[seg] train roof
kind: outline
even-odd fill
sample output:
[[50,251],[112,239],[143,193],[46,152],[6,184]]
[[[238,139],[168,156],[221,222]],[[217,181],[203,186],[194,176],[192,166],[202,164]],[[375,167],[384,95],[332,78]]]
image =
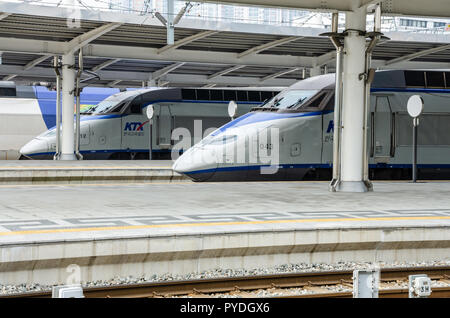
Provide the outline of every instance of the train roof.
[[[376,72],[372,83],[371,88],[393,88],[404,89],[412,87],[415,88],[425,88],[450,89],[450,70],[382,70]],[[327,74],[308,78],[290,86],[290,89],[320,89],[334,89],[335,85],[335,74]]]

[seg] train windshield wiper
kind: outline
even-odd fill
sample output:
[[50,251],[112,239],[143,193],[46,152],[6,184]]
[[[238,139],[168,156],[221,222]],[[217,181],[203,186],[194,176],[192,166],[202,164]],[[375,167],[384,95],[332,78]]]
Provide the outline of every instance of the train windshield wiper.
[[280,105],[280,103],[284,98],[285,97],[280,97],[282,98],[276,99],[275,98],[274,102],[271,107],[276,107]]
[[309,97],[302,97],[304,98],[300,98],[298,101],[291,105],[286,108],[293,108],[299,105],[303,104],[303,102]]

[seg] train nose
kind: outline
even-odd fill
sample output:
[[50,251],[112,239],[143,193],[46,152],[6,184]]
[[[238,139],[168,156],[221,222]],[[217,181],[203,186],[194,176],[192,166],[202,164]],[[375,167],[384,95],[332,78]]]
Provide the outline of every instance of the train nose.
[[42,139],[35,138],[26,144],[20,149],[20,153],[25,156],[31,156],[36,154],[45,153],[49,151],[49,149],[47,141]]
[[214,151],[202,149],[203,148],[194,148],[196,149],[191,149],[186,152],[177,159],[171,168],[176,172],[187,176],[195,181],[206,181],[212,178],[215,172],[218,165],[216,160]]

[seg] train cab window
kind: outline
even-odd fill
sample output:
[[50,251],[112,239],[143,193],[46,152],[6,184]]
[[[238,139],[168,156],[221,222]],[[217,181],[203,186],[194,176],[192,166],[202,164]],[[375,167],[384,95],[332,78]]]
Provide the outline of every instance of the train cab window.
[[239,90],[237,92],[237,100],[240,101],[248,101],[247,91]]
[[113,108],[111,112],[117,112],[117,113],[121,112],[124,107],[124,106],[128,103],[124,101],[125,102],[120,103],[115,107]]
[[311,100],[309,103],[305,104],[305,109],[310,108],[314,109],[318,109],[321,105],[325,98],[328,94],[328,92],[322,92],[322,93],[315,97],[311,99]]
[[231,101],[231,100],[235,101],[237,96],[236,95],[236,91],[232,90],[224,90],[224,100],[227,101]]
[[0,97],[9,97],[16,96],[16,88],[12,87],[0,87]]
[[209,90],[205,89],[200,89],[198,90],[197,91],[197,96],[198,100],[210,100]]
[[334,110],[335,102],[335,95],[333,92],[328,99],[323,110]]
[[300,108],[314,96],[318,93],[318,90],[292,90],[288,89],[283,91],[274,97],[262,107],[269,108],[287,109],[291,110]]
[[129,109],[131,114],[141,114],[142,112],[142,96],[140,95],[133,99],[133,100],[130,104]]
[[249,101],[256,102],[260,102],[261,100],[260,92],[258,91],[248,91],[248,97]]
[[445,86],[445,82],[444,73],[442,72],[426,72],[426,79],[427,87],[430,88],[444,88]]

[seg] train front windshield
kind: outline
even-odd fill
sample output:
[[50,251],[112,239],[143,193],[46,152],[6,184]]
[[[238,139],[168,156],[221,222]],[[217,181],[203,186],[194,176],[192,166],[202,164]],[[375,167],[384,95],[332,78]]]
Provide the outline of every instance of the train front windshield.
[[318,90],[287,90],[280,93],[264,104],[262,107],[267,108],[290,109],[298,108],[312,97],[318,93]]
[[98,104],[93,106],[82,113],[84,114],[91,114],[95,115],[100,114],[115,113],[120,112],[125,105],[134,97],[139,94],[134,91],[126,91],[128,92],[123,92],[112,95],[108,97],[102,101]]

